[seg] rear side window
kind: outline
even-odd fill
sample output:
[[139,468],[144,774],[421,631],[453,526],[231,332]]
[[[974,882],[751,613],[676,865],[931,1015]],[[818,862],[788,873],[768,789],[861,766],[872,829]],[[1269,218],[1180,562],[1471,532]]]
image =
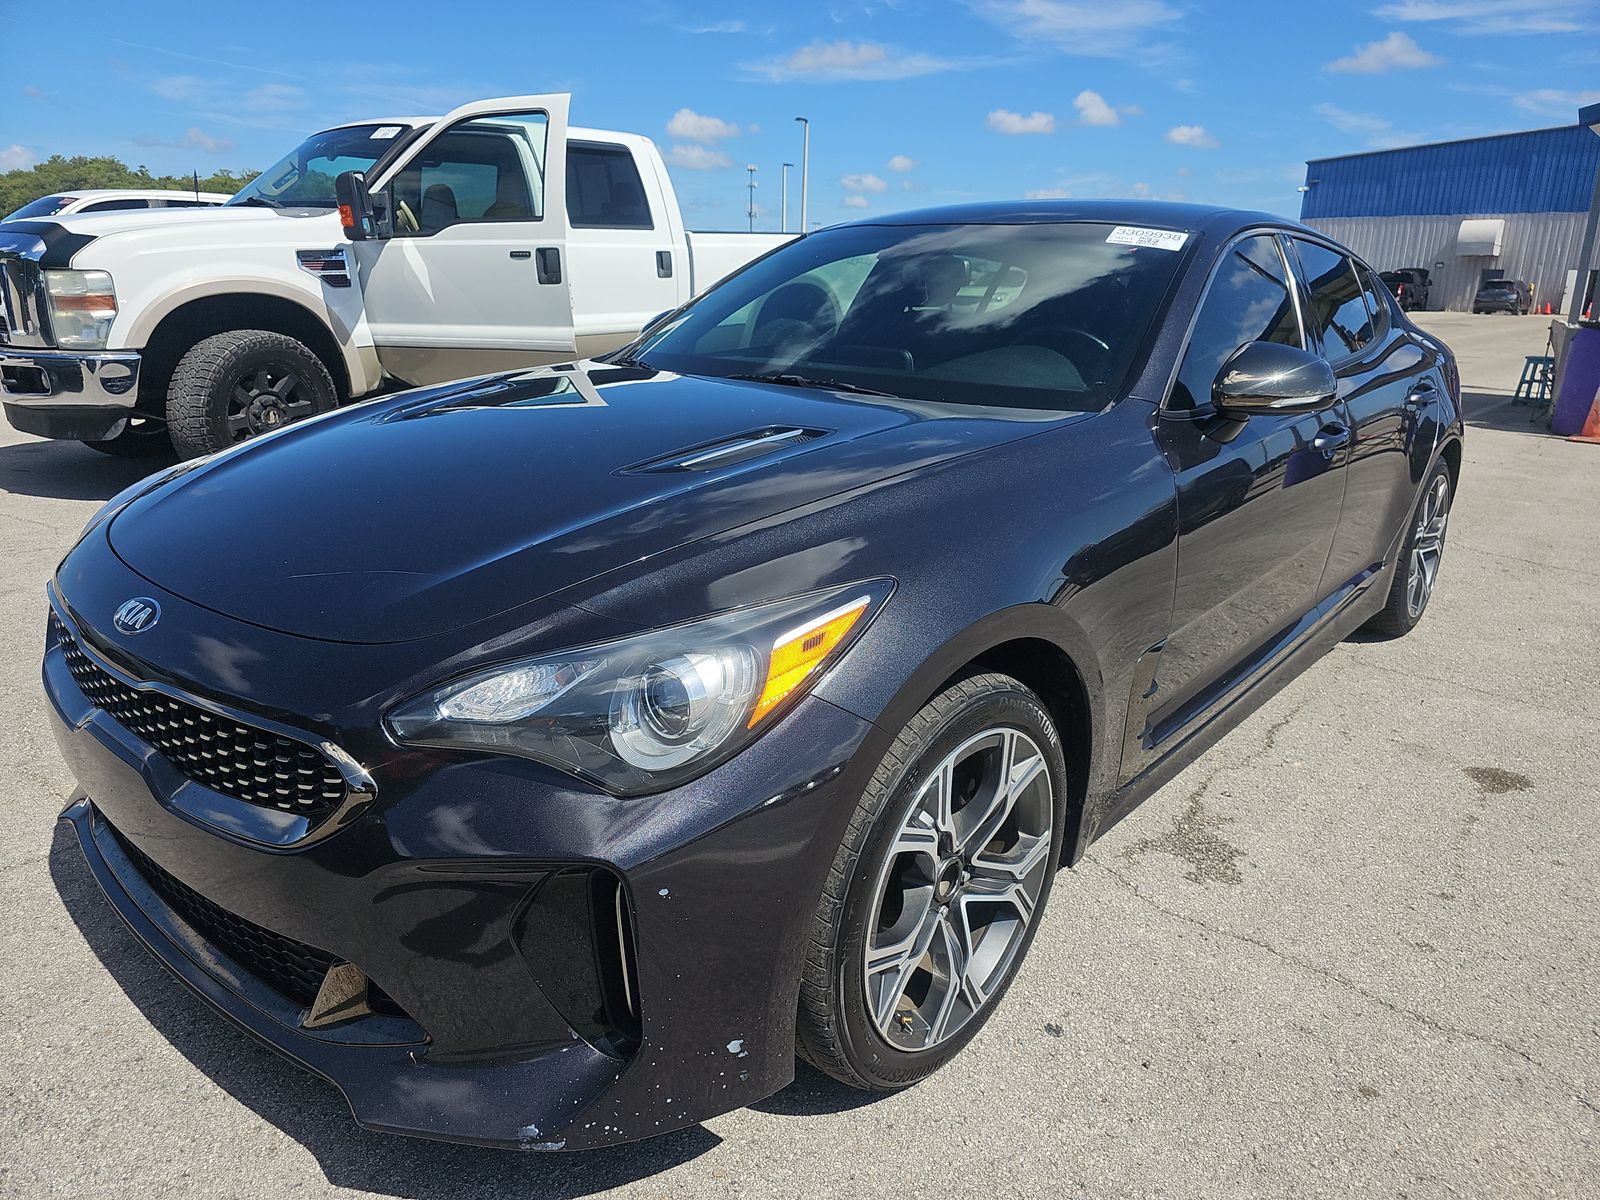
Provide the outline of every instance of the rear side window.
[[653,229],[653,223],[646,194],[632,155],[624,146],[574,143],[569,146],[567,170],[567,206],[570,225],[576,228]]
[[1310,298],[1309,324],[1320,334],[1323,352],[1329,359],[1336,361],[1356,354],[1372,340],[1374,335],[1373,323],[1355,266],[1349,258],[1317,244],[1294,239]]
[[1209,404],[1213,384],[1225,361],[1241,346],[1256,340],[1303,347],[1302,333],[1278,242],[1270,235],[1257,235],[1235,243],[1218,266],[1201,307],[1168,406],[1182,411]]
[[87,213],[128,210],[141,210],[151,208],[151,203],[148,199],[136,198],[125,198],[100,201],[85,206],[80,212]]
[[1367,268],[1358,268],[1360,280],[1371,316],[1374,335],[1379,335],[1387,328],[1389,311],[1389,292]]

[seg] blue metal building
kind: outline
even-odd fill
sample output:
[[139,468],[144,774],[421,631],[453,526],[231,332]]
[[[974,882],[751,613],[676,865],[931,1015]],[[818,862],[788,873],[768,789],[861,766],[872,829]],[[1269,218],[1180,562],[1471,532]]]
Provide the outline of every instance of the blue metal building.
[[1430,271],[1434,282],[1430,308],[1466,309],[1483,279],[1500,277],[1522,279],[1534,286],[1536,303],[1560,308],[1568,287],[1600,161],[1600,138],[1583,125],[1561,127],[1308,161],[1301,218],[1342,241],[1380,270],[1419,266]]

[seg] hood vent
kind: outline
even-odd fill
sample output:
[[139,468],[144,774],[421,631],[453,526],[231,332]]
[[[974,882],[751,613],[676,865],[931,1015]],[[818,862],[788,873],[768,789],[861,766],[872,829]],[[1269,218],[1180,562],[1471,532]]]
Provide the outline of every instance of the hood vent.
[[776,426],[747,431],[622,468],[622,472],[648,474],[715,471],[825,437],[831,431],[793,426]]

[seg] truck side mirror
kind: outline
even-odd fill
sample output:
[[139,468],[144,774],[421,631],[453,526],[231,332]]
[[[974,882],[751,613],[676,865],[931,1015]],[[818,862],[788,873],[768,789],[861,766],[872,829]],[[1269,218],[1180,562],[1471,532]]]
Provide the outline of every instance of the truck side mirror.
[[347,171],[338,175],[335,181],[335,192],[338,209],[345,236],[351,241],[370,240],[380,236],[374,217],[372,199],[362,173],[357,171]]

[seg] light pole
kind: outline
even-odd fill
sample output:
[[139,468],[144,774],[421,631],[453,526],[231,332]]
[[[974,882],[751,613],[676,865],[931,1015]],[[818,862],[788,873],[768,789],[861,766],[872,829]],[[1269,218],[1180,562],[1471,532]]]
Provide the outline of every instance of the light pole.
[[[1575,284],[1569,303],[1567,318],[1569,324],[1576,324],[1583,314],[1587,297],[1589,276],[1600,219],[1600,172],[1597,172],[1590,208],[1587,216],[1579,254]],[[1577,123],[1588,127],[1594,133],[1600,136],[1600,103],[1584,106],[1579,110]]]
[[782,232],[786,233],[788,229],[787,205],[788,201],[788,173],[794,164],[785,161],[782,165],[782,183],[781,216],[780,226]]
[[747,164],[746,170],[749,174],[748,188],[749,192],[749,206],[748,210],[749,224],[749,231],[754,232],[756,212],[755,203],[755,191],[757,187],[756,174],[759,168],[756,164]]
[[808,231],[808,189],[809,167],[809,119],[797,116],[795,120],[803,125],[803,141],[801,175],[801,201],[800,218],[801,230],[803,234]]

